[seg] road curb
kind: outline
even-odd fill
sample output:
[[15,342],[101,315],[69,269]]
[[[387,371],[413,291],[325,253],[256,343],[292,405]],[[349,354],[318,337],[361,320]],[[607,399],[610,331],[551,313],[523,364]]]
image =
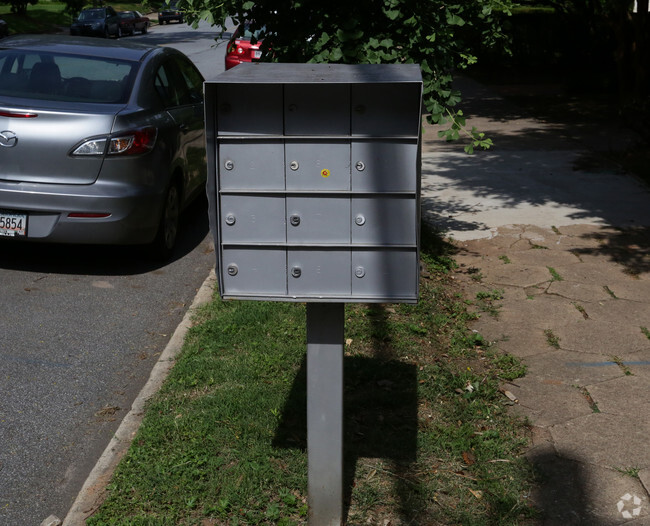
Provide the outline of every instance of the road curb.
[[63,526],[84,526],[87,519],[98,510],[106,496],[106,487],[121,459],[127,452],[144,416],[146,402],[159,390],[175,363],[176,358],[181,350],[187,333],[192,324],[192,318],[197,308],[211,301],[216,281],[216,276],[213,269],[198,291],[193,301],[152,370],[148,380],[134,401],[129,412],[122,421],[116,432],[89,475],[71,508],[63,522]]

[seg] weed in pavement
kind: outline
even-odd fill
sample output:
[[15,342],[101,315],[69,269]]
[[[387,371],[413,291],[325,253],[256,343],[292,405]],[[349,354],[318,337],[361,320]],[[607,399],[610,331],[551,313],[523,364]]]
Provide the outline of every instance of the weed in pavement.
[[[511,380],[526,371],[518,360],[493,349],[481,336],[467,327],[472,318],[448,273],[455,265],[449,248],[434,234],[423,230],[421,300],[417,305],[347,305],[345,337],[345,449],[344,488],[347,525],[391,524],[496,525],[522,525],[536,513],[526,499],[532,485],[532,471],[520,455],[527,444],[526,424],[510,416],[498,386],[500,379]],[[162,390],[149,402],[143,424],[111,482],[105,504],[89,519],[88,525],[123,524],[305,525],[307,521],[305,306],[291,303],[249,302],[224,302],[217,297],[199,311],[181,354]]]

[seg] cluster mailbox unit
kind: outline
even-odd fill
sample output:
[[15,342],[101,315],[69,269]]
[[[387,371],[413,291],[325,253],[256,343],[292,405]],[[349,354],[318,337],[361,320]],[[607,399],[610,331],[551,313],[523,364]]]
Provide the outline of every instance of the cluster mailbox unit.
[[222,298],[307,302],[307,420],[309,519],[313,526],[342,525],[343,443],[343,355],[344,303],[418,302],[419,250],[420,147],[422,80],[418,65],[333,65],[244,63],[205,83],[206,133],[208,164],[208,192],[210,224],[215,240],[219,289]]
[[242,64],[205,83],[210,220],[215,242],[219,290],[223,298],[315,302],[414,302],[418,301],[420,152],[422,80],[418,65],[365,65],[265,64]]

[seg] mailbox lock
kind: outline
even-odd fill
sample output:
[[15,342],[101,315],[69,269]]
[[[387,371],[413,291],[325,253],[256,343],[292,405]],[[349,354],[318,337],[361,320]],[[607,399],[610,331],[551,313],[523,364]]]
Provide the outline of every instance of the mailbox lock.
[[297,110],[297,105],[292,103],[293,104],[289,104],[288,109],[291,112],[293,112]]
[[292,161],[291,160],[290,166],[291,170],[296,171],[299,169],[299,165],[298,161],[294,161],[296,160]]
[[358,171],[362,171],[365,169],[365,165],[362,161],[358,161],[355,166]]
[[238,271],[238,268],[236,264],[229,264],[227,268],[227,272],[229,276],[233,276],[237,275]]
[[355,217],[355,224],[359,226],[363,226],[365,224],[366,220],[364,216],[360,214]]
[[290,224],[295,227],[296,227],[300,225],[300,216],[295,214],[290,216]]
[[365,275],[365,271],[364,267],[358,266],[360,267],[356,267],[355,272],[355,276],[358,278],[363,278]]
[[296,278],[300,278],[301,274],[301,268],[299,267],[294,267],[291,269],[291,273],[292,277]]
[[224,164],[225,169],[228,170],[233,170],[234,166],[234,162],[231,160],[226,160]]
[[225,221],[227,225],[231,226],[235,224],[236,220],[235,216],[233,214],[229,214],[225,217]]

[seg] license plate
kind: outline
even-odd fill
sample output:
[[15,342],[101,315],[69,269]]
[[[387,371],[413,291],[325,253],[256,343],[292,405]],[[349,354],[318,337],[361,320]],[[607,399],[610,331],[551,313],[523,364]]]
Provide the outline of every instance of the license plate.
[[26,236],[27,228],[27,214],[18,214],[0,211],[0,236],[11,237],[17,237]]
[[261,58],[262,54],[262,51],[260,50],[254,50],[253,53],[253,58],[257,59]]

